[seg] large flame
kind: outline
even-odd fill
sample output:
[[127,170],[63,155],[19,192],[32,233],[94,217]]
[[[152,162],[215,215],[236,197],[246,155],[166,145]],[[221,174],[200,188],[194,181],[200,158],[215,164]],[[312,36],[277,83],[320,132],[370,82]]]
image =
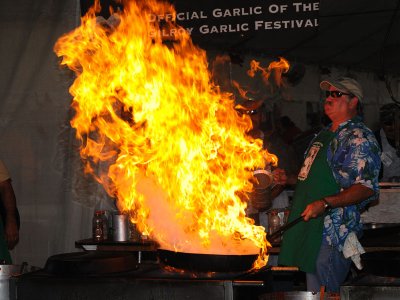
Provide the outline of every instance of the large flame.
[[[195,253],[240,254],[260,254],[255,267],[266,265],[268,241],[263,227],[255,226],[253,220],[245,216],[247,195],[252,189],[251,179],[252,171],[277,162],[277,158],[262,148],[262,141],[248,137],[245,133],[251,129],[251,120],[247,115],[239,116],[235,110],[233,97],[220,91],[211,81],[205,52],[194,45],[186,31],[170,20],[161,20],[150,16],[175,15],[175,9],[169,4],[151,1],[128,1],[122,12],[113,13],[113,22],[101,23],[92,8],[82,20],[81,26],[60,38],[55,45],[55,52],[62,57],[62,64],[66,65],[76,73],[77,77],[70,89],[73,99],[72,105],[76,112],[71,124],[82,143],[80,153],[86,164],[86,171],[91,172],[117,202],[119,209],[130,213],[131,221],[137,224],[138,229],[158,242],[162,248]],[[106,173],[95,174],[99,163],[108,165]],[[169,33],[167,41],[165,32]]]

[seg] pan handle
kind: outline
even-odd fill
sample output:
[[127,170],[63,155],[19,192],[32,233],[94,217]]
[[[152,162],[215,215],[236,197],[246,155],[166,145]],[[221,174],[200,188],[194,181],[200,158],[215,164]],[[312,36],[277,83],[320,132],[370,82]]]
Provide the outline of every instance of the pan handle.
[[269,236],[269,240],[273,240],[280,236],[287,230],[295,225],[301,221],[303,221],[304,220],[302,216],[300,216],[294,220],[284,225],[270,235]]

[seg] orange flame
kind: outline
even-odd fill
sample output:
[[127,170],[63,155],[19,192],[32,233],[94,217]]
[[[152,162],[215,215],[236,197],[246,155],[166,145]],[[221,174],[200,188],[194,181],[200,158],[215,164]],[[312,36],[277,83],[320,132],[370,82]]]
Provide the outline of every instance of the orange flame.
[[289,70],[290,66],[289,62],[285,59],[281,57],[280,57],[278,62],[273,62],[266,68],[264,68],[260,66],[260,62],[253,60],[250,63],[250,70],[247,72],[250,77],[254,77],[256,72],[260,71],[264,82],[268,85],[270,84],[269,80],[272,73],[274,77],[274,81],[278,87],[282,86],[283,83],[282,78],[282,73],[287,73]]
[[[116,197],[119,210],[130,213],[131,219],[142,233],[146,233],[164,248],[194,253],[237,254],[260,254],[255,267],[266,265],[268,241],[263,227],[255,226],[253,221],[244,214],[247,204],[245,195],[252,190],[252,171],[278,161],[275,156],[262,149],[262,141],[245,135],[252,125],[249,116],[239,116],[234,108],[234,100],[231,95],[220,92],[218,87],[212,84],[205,52],[193,44],[188,33],[172,21],[164,20],[160,22],[151,16],[170,15],[175,16],[175,9],[169,4],[151,1],[127,1],[123,11],[113,14],[113,22],[97,22],[93,8],[83,17],[81,26],[60,38],[55,45],[55,51],[62,60],[61,64],[67,66],[76,73],[77,77],[70,89],[73,99],[72,105],[76,112],[71,124],[82,143],[80,153],[85,163],[87,172],[91,172],[112,197]],[[108,165],[106,174],[96,174],[95,167],[99,163]]]

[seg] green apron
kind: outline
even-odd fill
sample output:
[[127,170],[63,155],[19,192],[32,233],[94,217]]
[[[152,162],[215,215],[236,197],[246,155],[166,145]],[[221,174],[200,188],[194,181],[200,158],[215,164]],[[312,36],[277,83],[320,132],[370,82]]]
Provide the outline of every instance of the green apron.
[[[289,222],[299,217],[307,205],[317,200],[329,195],[335,194],[339,191],[339,187],[327,162],[327,151],[330,141],[334,138],[334,133],[327,130],[321,132],[316,138],[309,149],[298,178],[293,199],[293,206],[288,221]],[[278,263],[281,265],[294,266],[298,266],[301,271],[311,273],[315,273],[315,263],[320,249],[322,238],[324,215],[322,216],[298,223],[284,233],[281,245]]]

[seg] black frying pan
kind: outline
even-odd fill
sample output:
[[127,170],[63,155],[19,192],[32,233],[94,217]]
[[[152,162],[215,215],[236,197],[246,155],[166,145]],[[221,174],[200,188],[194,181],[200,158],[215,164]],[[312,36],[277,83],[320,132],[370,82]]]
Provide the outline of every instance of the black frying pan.
[[171,251],[169,250],[159,249],[157,250],[159,261],[164,265],[165,265],[184,270],[198,272],[242,272],[250,270],[258,256],[257,254],[243,255],[231,255],[209,254],[204,254],[180,252]]
[[[251,270],[254,262],[255,262],[258,256],[257,254],[243,255],[231,255],[209,254],[178,252],[162,249],[158,249],[157,252],[160,263],[164,265],[180,269],[197,272],[242,272]],[[295,225],[304,219],[301,216],[283,226],[269,236],[269,241],[283,234],[283,232]]]

